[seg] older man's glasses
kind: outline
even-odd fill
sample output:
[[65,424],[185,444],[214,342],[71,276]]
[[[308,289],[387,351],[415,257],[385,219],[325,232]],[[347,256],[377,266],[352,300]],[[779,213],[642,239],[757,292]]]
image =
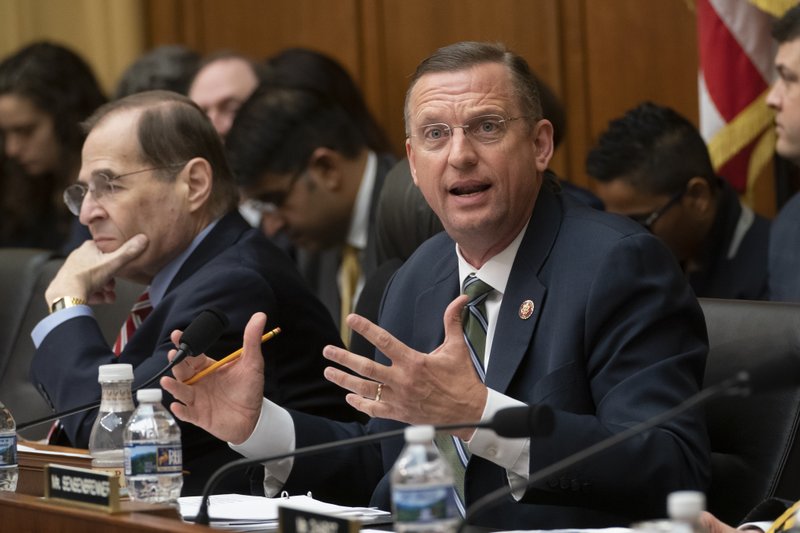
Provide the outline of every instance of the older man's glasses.
[[76,216],[80,215],[82,205],[87,193],[91,192],[95,201],[102,201],[102,199],[113,196],[117,190],[115,181],[127,176],[152,171],[182,167],[185,163],[172,165],[147,168],[116,175],[104,172],[100,172],[92,176],[89,181],[88,185],[81,183],[72,184],[65,189],[63,196],[64,201],[71,213]]
[[509,118],[505,118],[499,115],[481,115],[468,120],[464,125],[454,126],[444,123],[433,123],[417,127],[412,136],[419,141],[423,149],[433,151],[439,150],[445,147],[453,136],[453,130],[461,128],[465,135],[483,144],[488,144],[500,141],[505,136],[510,122],[526,117],[522,116]]
[[662,215],[679,202],[685,193],[686,189],[685,188],[680,191],[672,195],[667,202],[660,207],[650,213],[638,214],[630,214],[628,217],[639,223],[649,231],[653,232],[652,228],[655,223]]

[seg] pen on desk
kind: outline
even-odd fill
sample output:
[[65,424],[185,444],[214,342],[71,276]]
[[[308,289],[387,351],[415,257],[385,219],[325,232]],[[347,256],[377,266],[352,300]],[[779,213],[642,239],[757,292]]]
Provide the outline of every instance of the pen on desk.
[[[182,383],[191,385],[213,372],[220,367],[239,358],[243,352],[244,347],[239,349],[220,360],[202,370],[187,380]],[[281,331],[280,327],[276,327],[262,336],[261,341],[263,343],[269,340],[280,333]]]

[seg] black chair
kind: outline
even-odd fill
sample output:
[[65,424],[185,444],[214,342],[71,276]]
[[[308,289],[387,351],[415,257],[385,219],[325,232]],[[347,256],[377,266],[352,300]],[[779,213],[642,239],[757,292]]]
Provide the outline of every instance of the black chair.
[[[800,386],[746,397],[720,397],[707,405],[707,418],[712,450],[712,484],[707,497],[707,508],[729,524],[738,524],[748,511],[767,498],[778,497],[794,501],[800,499],[800,447],[797,436],[800,419]],[[700,299],[708,328],[710,349],[705,375],[705,385],[719,382],[733,375],[737,370],[750,367],[765,359],[788,352],[800,355],[800,304],[759,301]]]
[[[35,350],[30,334],[35,325],[48,313],[44,293],[51,280],[63,263],[63,259],[46,250],[5,248],[0,248],[0,298],[4,305],[0,307],[0,399],[11,411],[18,424],[50,415],[52,411],[37,389],[29,380],[29,369]],[[109,343],[113,342],[133,303],[144,288],[139,285],[119,280],[116,285],[117,301],[111,305],[96,306],[93,311]],[[23,437],[30,439],[42,439],[49,429],[49,424],[42,424],[20,432]]]

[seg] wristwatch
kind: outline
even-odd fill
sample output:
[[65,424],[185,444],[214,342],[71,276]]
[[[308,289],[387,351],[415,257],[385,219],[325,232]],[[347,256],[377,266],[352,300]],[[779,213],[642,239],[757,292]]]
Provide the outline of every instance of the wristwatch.
[[84,299],[76,297],[67,296],[65,297],[61,297],[55,300],[51,303],[50,310],[51,314],[62,309],[79,305],[82,305],[88,302]]

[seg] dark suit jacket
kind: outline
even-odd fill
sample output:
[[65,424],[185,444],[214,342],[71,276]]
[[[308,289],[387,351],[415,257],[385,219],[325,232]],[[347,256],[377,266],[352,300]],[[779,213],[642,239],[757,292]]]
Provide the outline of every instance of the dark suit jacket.
[[[334,248],[315,252],[298,249],[297,254],[297,260],[299,269],[310,285],[312,289],[329,311],[337,328],[340,321],[340,298],[338,288],[337,277],[341,259],[341,248]],[[375,227],[376,207],[380,193],[384,183],[384,178],[395,162],[394,156],[378,154],[376,177],[370,205],[368,236],[367,245],[360,258],[360,265],[364,276],[368,277],[376,270],[378,265],[375,235]]]
[[767,298],[767,265],[768,245],[770,238],[770,221],[758,215],[754,215],[752,222],[741,237],[732,257],[728,257],[742,217],[742,206],[735,190],[725,180],[720,180],[722,185],[719,192],[719,200],[716,217],[704,246],[704,252],[700,258],[700,270],[689,273],[689,282],[698,297],[757,300]]
[[795,194],[781,209],[771,226],[768,261],[769,299],[777,301],[800,301],[800,194]]
[[[117,362],[133,364],[135,377],[134,387],[150,378],[165,366],[167,351],[173,347],[168,335],[175,329],[184,329],[204,308],[217,307],[230,318],[230,325],[207,354],[220,359],[241,346],[244,326],[254,311],[265,311],[268,316],[268,327],[280,326],[283,332],[264,346],[266,380],[263,394],[281,405],[314,414],[348,420],[356,419],[356,412],[344,402],[344,392],[324,379],[322,373],[326,363],[320,352],[326,344],[342,345],[338,333],[324,308],[310,292],[289,258],[274,246],[258,231],[250,228],[237,212],[222,218],[180,268],[161,301],[138,329],[117,360],[92,317],[81,317],[69,320],[55,328],[44,340],[36,353],[31,366],[31,378],[57,411],[98,400],[97,366]],[[190,424],[181,423],[184,466],[191,473],[184,481],[184,494],[198,493],[210,473],[223,464],[240,456],[209,434]],[[73,445],[86,448],[97,410],[61,420]],[[174,399],[165,393],[164,405],[168,406]]]
[[[659,240],[631,221],[586,207],[568,206],[566,199],[543,188],[514,263],[500,311],[487,374],[487,386],[529,404],[544,403],[556,409],[554,434],[531,439],[531,473],[630,426],[668,410],[700,389],[707,350],[703,315],[671,252]],[[522,529],[625,526],[638,518],[664,516],[667,493],[679,489],[705,489],[709,483],[710,453],[703,412],[684,414],[528,490],[523,504],[508,499],[478,519],[480,524],[503,529]],[[447,305],[460,293],[454,242],[441,233],[424,243],[396,274],[387,288],[381,312],[380,324],[413,348],[428,353],[443,341],[442,316]],[[378,446],[340,450],[337,454],[296,460],[286,490],[312,490],[315,495],[364,503],[374,489],[373,504],[388,505],[385,473],[390,469],[402,446],[401,439],[391,439]],[[329,423],[294,412],[298,446],[398,427],[394,422],[373,419],[367,427]],[[473,455],[466,474],[467,503],[507,483],[504,469]],[[529,298],[535,305],[533,316],[525,321],[519,316],[520,304]]]

